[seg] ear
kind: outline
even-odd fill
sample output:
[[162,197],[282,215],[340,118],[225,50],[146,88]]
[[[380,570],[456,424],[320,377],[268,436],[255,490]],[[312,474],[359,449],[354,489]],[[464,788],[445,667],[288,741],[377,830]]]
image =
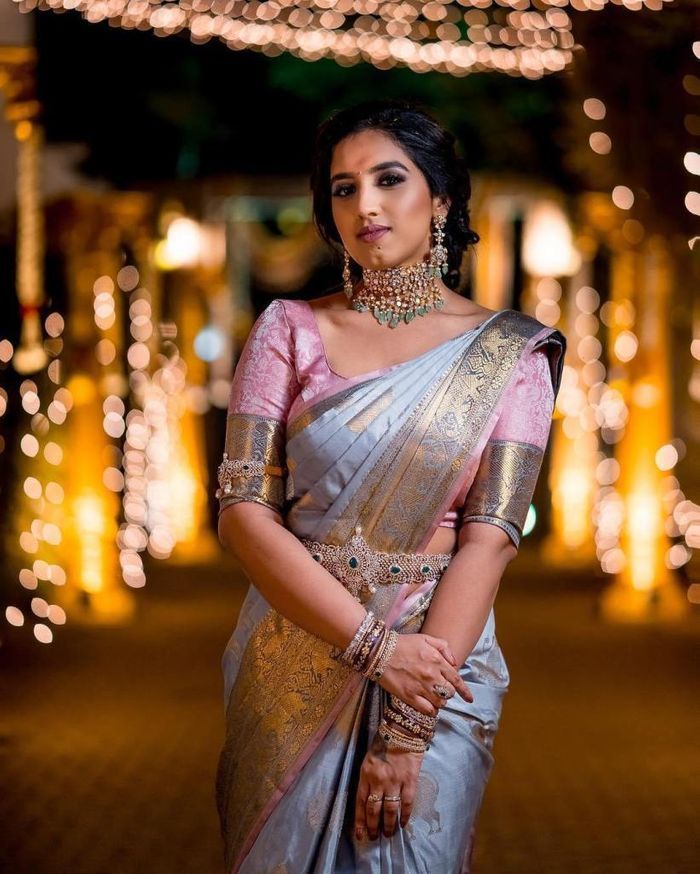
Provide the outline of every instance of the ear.
[[450,208],[451,204],[450,198],[446,195],[439,195],[433,198],[433,208],[434,212],[444,211],[446,215]]

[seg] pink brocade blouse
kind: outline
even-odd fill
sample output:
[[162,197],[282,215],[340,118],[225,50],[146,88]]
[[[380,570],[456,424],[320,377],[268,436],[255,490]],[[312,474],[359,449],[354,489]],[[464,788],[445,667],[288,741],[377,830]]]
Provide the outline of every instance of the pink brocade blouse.
[[[238,361],[231,387],[229,413],[249,413],[286,422],[304,411],[308,406],[353,384],[390,371],[401,364],[389,366],[348,378],[335,373],[329,365],[313,309],[306,300],[277,298],[272,300],[255,322]],[[548,359],[543,348],[522,356],[515,376],[506,390],[501,413],[491,438],[535,444],[544,450],[548,438],[554,402],[554,392]],[[460,526],[461,513],[471,482],[467,482],[438,525],[453,528]]]

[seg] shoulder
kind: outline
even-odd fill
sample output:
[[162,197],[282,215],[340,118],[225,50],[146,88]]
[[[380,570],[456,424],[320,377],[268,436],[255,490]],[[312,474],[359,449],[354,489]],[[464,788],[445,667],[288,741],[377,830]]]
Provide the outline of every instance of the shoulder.
[[495,326],[509,333],[514,339],[519,338],[524,340],[528,340],[536,336],[540,333],[543,333],[543,337],[555,330],[549,327],[534,317],[522,312],[510,309],[505,309],[498,312],[498,317],[493,320]]
[[541,349],[557,358],[562,357],[566,350],[566,337],[557,329],[547,325],[530,315],[510,309],[499,311],[498,317],[492,320],[492,324],[502,336],[515,342],[521,342],[524,351],[528,350],[531,354]]
[[249,344],[271,346],[288,344],[291,332],[290,325],[284,301],[280,298],[274,298],[266,304],[255,320],[251,328],[248,339]]
[[524,313],[512,310],[502,310],[499,318],[494,319],[494,323],[500,323],[501,333],[506,339],[522,347],[518,369],[528,378],[550,382],[555,398],[558,392],[561,380],[564,356],[566,349],[566,337],[557,329],[546,325],[537,319]]
[[270,300],[261,312],[256,322],[256,326],[259,322],[262,326],[271,326],[275,325],[290,332],[295,324],[306,310],[306,303],[303,299],[285,298],[278,297]]

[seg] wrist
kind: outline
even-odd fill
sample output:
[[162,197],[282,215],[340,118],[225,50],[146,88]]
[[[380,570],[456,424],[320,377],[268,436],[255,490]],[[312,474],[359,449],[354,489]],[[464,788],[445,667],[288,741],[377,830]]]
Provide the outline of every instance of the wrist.
[[398,643],[398,633],[387,627],[382,620],[376,618],[371,611],[368,610],[349,644],[343,652],[335,648],[331,653],[332,657],[352,668],[368,678],[376,681],[380,679]]
[[387,750],[395,749],[401,751],[423,753],[428,749],[430,745],[429,741],[424,738],[403,733],[394,725],[383,718],[380,722],[377,732],[378,736],[383,742]]

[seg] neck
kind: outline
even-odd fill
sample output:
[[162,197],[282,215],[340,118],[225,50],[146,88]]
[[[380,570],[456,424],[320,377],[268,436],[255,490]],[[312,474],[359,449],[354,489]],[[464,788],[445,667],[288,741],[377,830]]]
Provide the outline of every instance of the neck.
[[352,295],[352,307],[358,311],[371,310],[379,322],[394,327],[401,321],[409,322],[416,316],[426,315],[432,308],[441,309],[444,303],[438,283],[439,269],[424,261],[413,264],[380,269],[363,268],[363,286]]

